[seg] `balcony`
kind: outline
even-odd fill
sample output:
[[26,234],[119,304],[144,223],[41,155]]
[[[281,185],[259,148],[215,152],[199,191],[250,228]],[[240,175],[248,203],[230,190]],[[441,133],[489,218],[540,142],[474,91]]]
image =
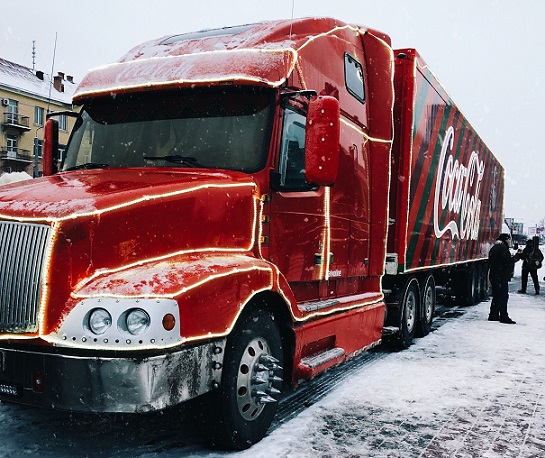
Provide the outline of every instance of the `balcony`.
[[2,125],[6,128],[10,128],[15,129],[21,131],[30,131],[29,122],[29,116],[25,116],[13,113],[5,112],[3,115],[3,120]]
[[0,160],[16,162],[28,164],[32,163],[34,159],[29,150],[25,150],[20,148],[0,147]]

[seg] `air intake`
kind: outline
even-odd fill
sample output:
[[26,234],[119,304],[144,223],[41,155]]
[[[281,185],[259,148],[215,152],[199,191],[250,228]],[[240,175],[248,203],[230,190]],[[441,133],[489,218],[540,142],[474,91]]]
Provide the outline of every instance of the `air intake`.
[[0,226],[0,332],[21,333],[34,332],[38,331],[38,312],[43,263],[49,238],[50,227],[46,225],[1,221]]

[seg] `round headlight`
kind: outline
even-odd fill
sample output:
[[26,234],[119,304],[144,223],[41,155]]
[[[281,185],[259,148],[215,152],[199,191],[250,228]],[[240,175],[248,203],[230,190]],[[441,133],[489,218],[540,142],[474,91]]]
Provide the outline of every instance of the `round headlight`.
[[150,324],[150,318],[148,314],[144,310],[140,309],[133,309],[127,313],[126,318],[126,326],[128,331],[133,335],[139,335],[145,332]]
[[108,311],[101,308],[97,308],[92,311],[89,315],[88,324],[89,329],[96,335],[100,335],[104,333],[109,329],[112,324],[112,318]]

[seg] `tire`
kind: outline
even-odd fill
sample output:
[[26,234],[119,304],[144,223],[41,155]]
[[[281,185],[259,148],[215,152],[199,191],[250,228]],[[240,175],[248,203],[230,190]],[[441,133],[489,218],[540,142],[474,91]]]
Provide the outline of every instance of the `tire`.
[[415,277],[411,277],[406,284],[404,290],[399,306],[400,323],[399,324],[399,346],[402,348],[408,348],[412,343],[415,336],[418,319],[419,303],[419,287],[417,279]]
[[234,330],[228,340],[225,354],[221,386],[210,394],[207,410],[208,420],[205,442],[211,448],[227,450],[242,450],[261,440],[266,433],[275,415],[277,404],[275,397],[279,394],[282,381],[283,350],[281,336],[271,314],[262,310],[257,310],[250,313]]
[[431,330],[436,304],[436,286],[434,278],[432,274],[430,274],[425,278],[424,286],[422,290],[420,306],[420,316],[417,325],[416,334],[419,338],[428,335]]
[[479,303],[485,299],[486,293],[486,280],[485,267],[483,263],[477,263],[475,267],[476,273],[476,279],[477,283],[475,303]]
[[474,305],[477,299],[478,278],[475,266],[472,264],[468,269],[457,272],[456,279],[456,299],[463,305]]
[[471,267],[468,276],[469,287],[467,305],[473,305],[480,302],[479,296],[480,292],[480,284],[479,271],[478,266],[474,263]]
[[488,266],[486,263],[482,263],[481,266],[481,301],[485,300],[488,298],[489,294],[488,273]]

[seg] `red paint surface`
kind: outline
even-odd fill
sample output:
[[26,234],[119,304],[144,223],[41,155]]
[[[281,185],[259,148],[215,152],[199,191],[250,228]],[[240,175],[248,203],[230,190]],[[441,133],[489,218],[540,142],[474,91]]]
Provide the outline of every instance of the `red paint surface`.
[[[164,38],[135,47],[117,63],[94,70],[85,77],[74,96],[77,103],[129,92],[183,88],[255,85],[276,91],[271,141],[265,166],[254,174],[206,169],[154,168],[110,169],[71,172],[4,187],[0,193],[0,217],[55,224],[55,238],[47,277],[49,296],[45,299],[44,334],[54,332],[81,296],[170,297],[178,300],[182,338],[196,340],[229,333],[242,309],[263,291],[274,310],[283,309],[283,326],[294,339],[294,380],[301,357],[336,346],[349,355],[380,340],[384,315],[383,297],[380,285],[386,251],[392,138],[393,64],[389,38],[380,33],[326,18],[256,24],[237,34],[185,39],[162,45]],[[279,169],[283,111],[279,94],[306,89],[337,98],[340,103],[339,171],[334,186],[302,192],[272,190],[270,173]],[[392,170],[401,185],[393,187],[393,208],[407,216],[408,185],[414,165],[395,157]],[[346,88],[344,70],[346,52],[362,66],[366,101],[357,100]],[[409,86],[398,108],[411,117],[412,92]],[[405,125],[396,148],[407,147],[410,126]],[[401,244],[404,221],[396,215],[399,224],[395,241]],[[415,202],[426,201],[424,191],[413,188]],[[318,305],[315,310],[298,307],[302,303]],[[416,250],[427,252],[420,244]]]
[[[393,153],[390,216],[396,220],[389,233],[389,252],[398,253],[401,272],[485,258],[497,235],[501,232],[503,201],[503,168],[427,67],[425,63],[415,50],[405,49],[395,52],[404,54],[396,60],[396,74],[395,81],[396,95],[395,124],[396,133]],[[466,195],[479,201],[480,210],[473,215],[451,209],[449,204],[444,210],[441,206],[443,187],[453,184],[453,196],[458,185],[460,190],[467,189]],[[449,155],[455,165],[467,168],[472,162],[472,153],[476,154],[478,164],[483,166],[483,175],[480,181],[472,175],[466,179],[444,178]],[[440,163],[440,153],[445,144],[449,127],[453,129],[453,148],[448,150],[443,164]],[[450,222],[455,231],[448,230],[438,236],[434,228],[434,218],[442,231]],[[467,235],[468,221],[477,222],[472,238]],[[459,195],[462,202],[464,193],[460,191]]]

